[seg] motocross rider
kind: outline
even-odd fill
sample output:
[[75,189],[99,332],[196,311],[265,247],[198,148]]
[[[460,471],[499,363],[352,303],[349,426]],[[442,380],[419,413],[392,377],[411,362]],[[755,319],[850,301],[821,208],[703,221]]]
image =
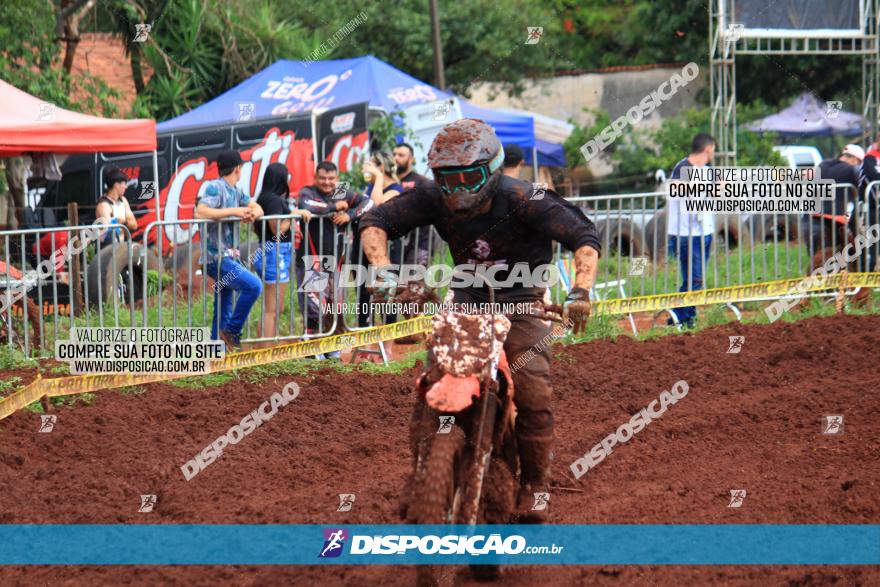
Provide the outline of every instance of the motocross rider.
[[[455,264],[505,264],[510,269],[520,262],[532,269],[552,262],[554,240],[574,252],[575,282],[565,302],[566,313],[576,332],[582,331],[590,312],[589,291],[594,283],[601,246],[594,224],[578,209],[550,190],[536,191],[532,184],[502,175],[503,148],[491,127],[479,119],[462,119],[445,126],[434,139],[427,159],[436,184],[413,188],[364,214],[360,227],[364,253],[372,265],[380,268],[391,263],[386,251],[388,239],[398,239],[417,227],[433,225],[448,244]],[[549,372],[551,354],[546,341],[551,329],[547,322],[527,313],[508,315],[512,323],[504,348],[510,365],[530,350],[536,355],[513,373],[517,418],[515,428],[522,478],[516,507],[519,523],[540,523],[546,521],[547,509],[532,510],[535,492],[548,492],[553,426]],[[527,282],[498,288],[496,281],[494,296],[496,303],[542,303],[547,287],[529,287]],[[455,288],[453,302],[478,304],[490,301],[485,285]],[[393,275],[389,275],[374,288],[379,295],[393,296],[399,284]],[[497,281],[505,281],[507,272],[496,273]]]

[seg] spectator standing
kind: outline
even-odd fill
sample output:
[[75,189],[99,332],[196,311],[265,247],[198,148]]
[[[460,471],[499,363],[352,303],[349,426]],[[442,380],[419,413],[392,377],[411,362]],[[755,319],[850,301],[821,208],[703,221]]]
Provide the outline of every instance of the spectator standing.
[[[880,222],[880,184],[869,189],[870,183],[880,181],[880,134],[878,134],[873,144],[871,144],[863,160],[861,168],[861,183],[860,188],[867,210],[866,228]],[[867,248],[863,257],[861,271],[871,272],[877,262],[880,245],[875,244]]]
[[[414,152],[412,146],[406,143],[402,143],[393,148],[393,155],[399,181],[404,191],[417,188],[421,189],[434,184],[430,179],[414,171]],[[414,233],[403,237],[406,243],[404,255],[407,263],[419,264],[426,266],[429,262],[432,247],[431,238],[431,229],[423,227],[415,230]]]
[[414,171],[414,152],[412,146],[406,143],[402,143],[393,148],[393,156],[397,174],[398,180],[404,191],[415,188],[424,188],[430,181],[428,178]]
[[129,179],[119,168],[110,168],[105,173],[104,186],[104,194],[99,198],[96,208],[96,219],[103,219],[104,226],[110,226],[102,236],[102,244],[107,244],[124,241],[124,232],[119,228],[114,227],[111,225],[126,226],[132,234],[138,227],[136,219],[127,200],[124,195]]
[[[223,339],[229,349],[240,348],[240,334],[251,309],[262,291],[262,285],[258,277],[246,269],[241,262],[235,236],[239,226],[238,221],[252,223],[263,215],[262,208],[236,185],[241,177],[243,161],[238,151],[226,150],[218,153],[217,164],[219,178],[206,182],[204,193],[196,202],[195,218],[214,221],[205,225],[201,239],[202,245],[201,256],[206,275],[215,279],[214,294],[214,312],[212,322],[212,339]],[[239,291],[239,298],[233,309],[233,291]]]
[[[257,332],[261,338],[274,338],[278,331],[277,325],[279,317],[283,312],[292,261],[293,234],[301,238],[298,224],[289,219],[267,219],[260,225],[254,225],[260,241],[260,247],[255,256],[253,265],[265,288],[262,319]],[[257,201],[266,216],[287,215],[291,213],[289,209],[289,172],[284,164],[274,163],[267,168],[263,179],[263,183]],[[272,341],[268,341],[260,346],[270,346]],[[302,211],[308,219],[311,215],[306,211]]]
[[[680,263],[682,282],[679,292],[698,291],[704,288],[704,269],[710,253],[713,235],[715,231],[713,214],[709,212],[687,212],[683,204],[676,198],[667,199],[667,229],[669,254],[678,258]],[[714,156],[716,142],[711,135],[700,133],[695,136],[692,142],[691,153],[675,165],[670,176],[670,181],[683,181],[687,179],[683,171],[687,167],[703,167],[710,166]],[[691,329],[695,326],[697,312],[694,306],[673,308],[678,321]],[[666,323],[673,324],[672,317]]]
[[834,200],[821,200],[819,213],[805,216],[802,221],[802,229],[809,247],[809,255],[811,260],[810,271],[823,262],[814,258],[817,254],[832,246],[839,249],[846,244],[842,239],[850,217],[848,205],[855,202],[856,194],[851,186],[857,188],[860,184],[860,170],[865,153],[859,145],[847,144],[838,158],[822,161],[819,165],[819,172],[822,180],[831,180],[838,184],[848,184],[836,186]]
[[[323,308],[335,301],[332,284],[344,250],[344,230],[351,222],[355,221],[373,205],[368,195],[354,193],[338,181],[338,170],[335,164],[328,160],[317,164],[314,185],[304,187],[300,190],[297,200],[298,207],[312,215],[306,226],[301,246],[296,248],[296,273],[299,286],[298,297],[308,335],[319,332],[329,323]],[[327,272],[331,273],[327,280],[320,282],[327,286],[319,289],[311,286],[319,284],[310,277]],[[330,358],[338,357],[338,353],[329,353]]]
[[[380,152],[373,155],[369,161],[363,165],[364,177],[369,183],[367,191],[374,205],[380,205],[405,192],[396,173],[397,169],[393,159],[386,153]],[[407,262],[405,256],[406,242],[410,234],[390,242],[390,257],[393,264],[403,264]],[[365,287],[359,286],[357,298],[359,310],[369,303],[370,296]],[[362,327],[369,325],[370,314],[358,312],[358,324]],[[386,323],[390,324],[396,322],[396,316],[388,314],[384,316]],[[358,237],[358,246],[361,241]]]
[[404,190],[398,177],[395,163],[391,156],[383,152],[374,154],[363,166],[364,177],[369,184],[367,191],[375,205],[380,205],[394,197],[401,194]]
[[504,153],[504,158],[502,172],[505,175],[516,179],[520,179],[521,171],[524,165],[524,154],[522,148],[518,145],[510,143],[503,145]]

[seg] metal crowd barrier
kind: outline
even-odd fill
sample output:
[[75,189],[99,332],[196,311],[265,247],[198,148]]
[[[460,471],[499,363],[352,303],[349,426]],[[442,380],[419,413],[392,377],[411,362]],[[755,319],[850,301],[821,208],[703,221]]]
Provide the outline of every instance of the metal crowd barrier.
[[[608,297],[642,296],[693,290],[700,280],[691,262],[683,270],[680,257],[704,259],[702,288],[720,288],[744,284],[806,276],[812,255],[821,254],[823,259],[840,250],[858,233],[877,221],[880,182],[873,182],[864,190],[870,197],[860,197],[854,185],[839,183],[835,189],[841,190],[842,202],[832,202],[830,215],[847,221],[840,223],[830,219],[810,220],[803,214],[715,214],[711,243],[704,239],[711,232],[688,222],[684,212],[677,219],[688,227],[680,236],[685,243],[681,251],[670,251],[665,191],[572,198],[568,200],[577,206],[596,224],[603,250],[597,281],[599,285],[612,283],[620,287],[607,288]],[[571,255],[557,244],[555,254],[567,284],[572,274]],[[870,256],[872,270],[876,264],[880,244],[875,243],[859,266],[863,271]],[[553,293],[557,300],[564,296],[566,287],[556,287]],[[831,294],[815,293],[811,296],[826,296]]]
[[[63,258],[56,269],[29,288],[28,295],[39,309],[35,317],[32,304],[22,303],[0,314],[5,343],[31,353],[36,345],[49,350],[54,339],[67,336],[63,323],[73,326],[211,326],[215,289],[222,294],[227,285],[220,274],[206,276],[201,260],[203,233],[232,223],[237,255],[245,269],[258,276],[264,288],[246,321],[241,340],[261,344],[326,336],[336,332],[362,329],[398,318],[339,310],[343,302],[356,309],[370,299],[363,288],[339,287],[336,276],[342,262],[368,267],[359,239],[348,224],[339,228],[327,219],[306,224],[295,214],[262,218],[251,226],[238,221],[176,220],[150,223],[134,242],[125,226],[113,226],[127,238],[121,244],[92,243],[74,257]],[[808,219],[802,214],[716,215],[710,244],[689,224],[684,251],[670,251],[668,245],[665,191],[570,198],[595,223],[603,248],[594,294],[602,299],[651,295],[690,290],[700,284],[691,262],[683,271],[680,256],[705,258],[702,288],[713,288],[807,276],[814,255],[824,260],[880,218],[880,182],[872,182],[860,197],[853,185],[840,185],[842,204],[833,203],[831,216],[848,218],[844,223]],[[62,232],[68,240],[94,227],[88,226],[0,231],[1,260],[26,274],[45,260],[38,242],[47,235],[53,252]],[[391,263],[451,264],[448,248],[433,228],[427,226],[389,243]],[[267,223],[288,220],[301,226],[302,245],[291,253],[288,283],[281,288],[267,282],[267,262],[256,267],[254,262],[268,254],[258,245],[263,240],[278,266],[282,258],[281,246],[274,246]],[[329,259],[323,267],[332,274],[328,291],[304,291],[309,271],[304,258]],[[564,297],[574,272],[571,254],[556,243],[553,258],[564,279],[550,291],[558,302]],[[23,281],[10,271],[0,272],[0,303],[11,300]],[[857,265],[862,272],[876,269],[880,253],[880,243],[874,243]],[[834,295],[820,292],[809,295]]]
[[[397,319],[398,317],[339,311],[345,303],[349,309],[367,305],[369,296],[364,287],[341,287],[338,280],[341,264],[354,264],[369,267],[358,238],[349,224],[341,227],[330,223],[329,216],[312,216],[322,221],[305,223],[298,214],[264,216],[251,226],[237,221],[183,220],[155,222],[148,225],[142,236],[143,244],[153,239],[160,251],[170,248],[171,236],[177,235],[185,241],[175,244],[157,281],[158,291],[154,302],[142,308],[141,323],[146,325],[187,326],[212,324],[215,289],[222,295],[230,281],[218,272],[208,276],[201,260],[203,231],[217,231],[218,239],[223,224],[232,224],[237,258],[246,270],[258,276],[264,287],[246,322],[241,335],[242,342],[264,344],[288,340],[300,340],[325,336],[342,331],[355,331]],[[442,242],[433,228],[420,228],[405,237],[388,242],[391,263],[417,263],[444,262],[444,251],[437,246]],[[286,220],[299,224],[302,235],[300,248],[292,247],[288,281],[280,287],[267,277],[268,263],[259,261],[269,254],[277,267],[286,259],[281,247],[275,245],[268,223]],[[309,285],[319,273],[329,273],[326,289],[320,282],[313,288]],[[227,295],[233,295],[233,304],[238,301],[239,293],[229,288]],[[266,323],[267,308],[275,308],[269,314],[271,322]],[[306,262],[320,264],[318,268],[306,267]],[[268,253],[260,247],[260,242],[266,242]]]
[[[66,331],[76,326],[119,326],[132,319],[136,297],[134,276],[137,266],[133,254],[135,250],[127,226],[116,225],[103,229],[95,225],[0,231],[3,268],[0,272],[0,340],[10,347],[16,347],[30,357],[34,351],[51,348],[55,339],[68,337]],[[123,242],[104,243],[107,229],[123,237]],[[51,254],[44,254],[41,241],[46,237]],[[67,330],[63,325],[64,320],[68,322]]]

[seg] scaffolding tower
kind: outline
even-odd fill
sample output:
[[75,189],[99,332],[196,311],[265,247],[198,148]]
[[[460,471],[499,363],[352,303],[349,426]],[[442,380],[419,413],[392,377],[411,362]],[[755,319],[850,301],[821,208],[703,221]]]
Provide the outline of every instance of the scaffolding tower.
[[[716,165],[737,165],[737,137],[736,55],[841,55],[862,56],[862,99],[863,133],[873,141],[878,129],[878,100],[880,96],[880,50],[878,0],[859,0],[859,30],[818,29],[814,30],[781,29],[747,29],[744,24],[735,22],[735,0],[709,0],[709,12],[711,131],[716,140]],[[829,2],[829,9],[834,9],[833,2]]]

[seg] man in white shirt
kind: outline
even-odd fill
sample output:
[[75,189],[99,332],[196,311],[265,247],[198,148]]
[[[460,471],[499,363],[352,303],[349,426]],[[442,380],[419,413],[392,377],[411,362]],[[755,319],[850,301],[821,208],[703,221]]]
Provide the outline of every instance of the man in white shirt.
[[[712,237],[715,231],[714,217],[711,212],[687,212],[683,203],[678,198],[668,198],[667,203],[668,254],[679,258],[682,278],[681,292],[701,290],[704,285],[703,281],[704,269],[710,253]],[[670,181],[685,181],[687,177],[682,170],[686,167],[699,167],[710,166],[714,155],[716,144],[715,139],[710,135],[701,132],[694,137],[690,155],[678,162],[670,175]],[[695,325],[696,310],[694,306],[673,308],[679,322],[690,328]],[[672,324],[671,317],[667,323]]]

